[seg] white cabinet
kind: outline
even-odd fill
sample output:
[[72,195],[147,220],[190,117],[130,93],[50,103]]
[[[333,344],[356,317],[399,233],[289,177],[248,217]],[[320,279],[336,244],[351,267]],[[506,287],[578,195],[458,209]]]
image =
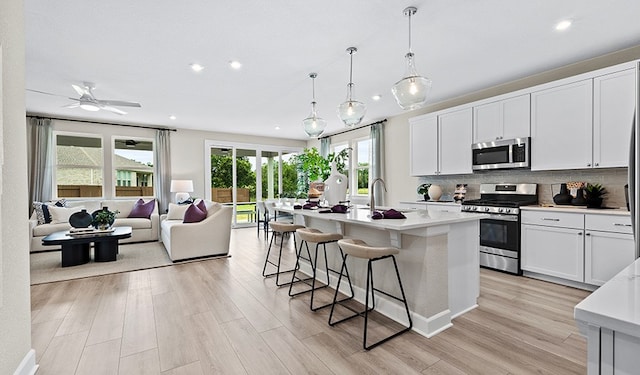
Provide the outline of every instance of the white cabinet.
[[592,80],[588,79],[531,93],[531,151],[531,170],[544,170],[586,168],[591,167],[592,159]]
[[628,165],[628,155],[630,132],[636,102],[636,68],[631,68],[545,89],[531,93],[531,127],[532,145],[531,170],[624,167]]
[[471,148],[472,140],[472,107],[442,114],[438,116],[439,144],[439,174],[463,174],[472,173],[472,152]]
[[472,132],[472,108],[467,108],[440,114],[430,114],[409,119],[410,127],[410,172],[412,176],[418,176],[472,173],[471,154]]
[[505,139],[521,138],[530,136],[530,95],[526,94],[515,97],[481,105],[474,107],[473,122],[473,143],[484,142]]
[[522,261],[521,266],[523,270],[593,285],[601,285],[634,261],[634,243],[629,216],[594,214],[581,214],[545,211],[529,211],[523,210],[521,231]]
[[593,137],[593,167],[628,167],[628,158],[631,126],[635,107],[636,73],[635,69],[629,69],[622,71],[594,78]]
[[633,262],[635,258],[635,252],[633,235],[631,232],[631,222],[629,217],[625,217],[610,215],[587,215],[585,217],[585,283],[596,285],[602,285],[624,268]]
[[429,116],[422,116],[410,119],[410,175],[415,176],[436,175],[439,170],[438,159],[438,119],[436,114]]
[[405,201],[401,201],[398,205],[399,209],[417,210],[425,210],[443,212],[461,212],[461,204],[453,202],[431,202],[419,201],[413,202]]
[[[584,281],[584,271],[583,267],[584,261],[583,236],[582,222],[579,229],[555,226],[564,219],[545,213],[547,220],[543,222],[553,226],[523,224],[521,229],[522,259],[520,267],[524,270],[580,282]],[[522,212],[523,223],[528,213]],[[576,219],[582,220],[582,215],[576,215]],[[536,217],[532,222],[538,221]]]

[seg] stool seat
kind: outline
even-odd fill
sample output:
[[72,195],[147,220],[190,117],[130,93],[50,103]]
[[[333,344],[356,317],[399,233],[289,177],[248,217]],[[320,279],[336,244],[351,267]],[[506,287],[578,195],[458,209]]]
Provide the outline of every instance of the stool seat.
[[366,242],[358,239],[343,239],[338,241],[338,244],[346,254],[354,257],[366,259],[371,259],[398,254],[399,250],[393,247],[376,247],[368,245]]
[[308,242],[317,243],[335,242],[342,239],[343,237],[340,233],[326,233],[321,231],[314,228],[303,228],[305,227],[298,229],[297,228],[296,232],[301,240]]
[[304,228],[304,226],[295,224],[281,222],[273,221],[268,223],[272,231],[283,233],[296,232],[297,229]]

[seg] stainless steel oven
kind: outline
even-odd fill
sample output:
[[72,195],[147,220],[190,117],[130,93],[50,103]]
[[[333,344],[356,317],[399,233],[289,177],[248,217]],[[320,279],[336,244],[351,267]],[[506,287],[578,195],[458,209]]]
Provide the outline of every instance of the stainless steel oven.
[[504,183],[502,184],[481,184],[480,189],[481,195],[480,199],[463,202],[462,211],[489,214],[489,217],[480,220],[479,239],[480,265],[484,267],[498,270],[519,275],[522,274],[520,263],[520,205],[537,204],[537,184],[514,184]]

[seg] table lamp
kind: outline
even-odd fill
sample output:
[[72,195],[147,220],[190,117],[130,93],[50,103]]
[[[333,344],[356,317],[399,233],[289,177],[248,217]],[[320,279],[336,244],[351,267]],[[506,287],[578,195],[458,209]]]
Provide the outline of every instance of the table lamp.
[[193,192],[193,180],[171,180],[170,192],[175,193],[176,203],[180,204],[190,198],[190,192]]

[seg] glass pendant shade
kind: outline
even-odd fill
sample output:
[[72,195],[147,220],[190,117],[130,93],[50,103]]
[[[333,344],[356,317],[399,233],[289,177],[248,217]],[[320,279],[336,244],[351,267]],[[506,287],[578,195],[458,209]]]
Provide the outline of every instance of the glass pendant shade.
[[311,112],[309,116],[303,120],[303,124],[304,130],[309,137],[319,137],[324,131],[327,125],[327,121],[322,118],[317,116],[316,107],[315,109],[316,103],[315,100],[312,104],[312,108]]
[[350,47],[346,50],[350,55],[350,79],[347,92],[347,100],[338,106],[338,116],[340,119],[347,127],[352,128],[360,124],[365,116],[366,110],[365,104],[359,101],[352,99],[353,89],[352,75],[353,67],[353,53],[357,52],[356,47]]
[[409,18],[409,52],[405,55],[406,67],[406,72],[404,77],[393,86],[391,91],[399,106],[405,110],[414,110],[420,108],[426,104],[432,85],[432,81],[428,78],[419,75],[415,69],[414,55],[411,49],[411,16],[417,12],[417,8],[413,7],[408,7],[404,9],[403,14]]
[[405,59],[406,57],[407,70],[404,78],[397,82],[392,88],[392,92],[399,106],[405,110],[412,110],[420,108],[426,104],[432,85],[432,81],[428,78],[420,76],[417,72],[414,64],[413,53],[406,53]]
[[307,118],[302,121],[304,130],[306,134],[310,137],[319,137],[324,131],[327,125],[327,121],[317,115],[316,103],[315,98],[315,78],[317,77],[317,73],[310,73],[309,76],[312,80],[312,93],[311,112]]

